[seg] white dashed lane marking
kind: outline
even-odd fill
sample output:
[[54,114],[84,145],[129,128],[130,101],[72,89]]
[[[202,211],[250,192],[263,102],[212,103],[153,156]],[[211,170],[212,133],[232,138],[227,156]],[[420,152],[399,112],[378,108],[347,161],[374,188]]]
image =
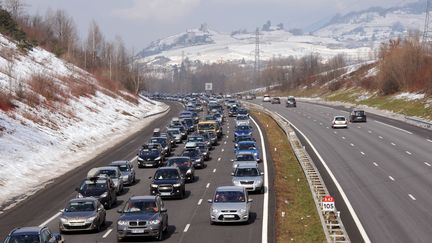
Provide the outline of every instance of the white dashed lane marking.
[[221,161],[221,158],[218,158],[218,161]]
[[408,194],[408,195],[414,202],[416,199],[412,194]]
[[361,151],[360,153],[363,155],[365,155],[365,153]]
[[210,184],[211,183],[207,183],[206,188],[209,188]]
[[392,146],[396,146],[396,144],[392,142],[391,144]]
[[342,137],[343,140],[347,139],[345,138],[347,137]]
[[368,133],[372,134],[371,133],[373,132],[369,130]]
[[373,162],[374,166],[378,167],[379,165],[375,162]]
[[352,143],[350,143],[350,146],[354,147],[355,145]]
[[431,164],[427,163],[429,162],[424,162],[424,164],[430,167],[431,167]]
[[378,137],[381,139],[383,139],[383,137],[381,136]]
[[114,230],[111,228],[101,237],[103,238],[107,238],[107,236]]
[[393,181],[395,181],[395,179],[391,176],[389,176],[389,179]]
[[409,154],[407,155],[412,155],[412,153],[408,151],[405,151],[405,153]]
[[216,171],[216,169],[213,169],[213,173],[217,172]]
[[190,224],[187,224],[184,230],[184,232],[187,232],[190,226]]
[[201,205],[201,204],[203,200],[204,199],[200,199],[197,204],[197,205]]
[[427,139],[428,142],[432,143],[432,140],[431,139]]

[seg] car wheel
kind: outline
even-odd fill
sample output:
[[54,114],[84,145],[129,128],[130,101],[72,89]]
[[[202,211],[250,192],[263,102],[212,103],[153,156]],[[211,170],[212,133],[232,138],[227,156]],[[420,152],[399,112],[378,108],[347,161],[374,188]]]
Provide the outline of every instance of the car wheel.
[[101,231],[101,226],[102,222],[98,222],[97,227],[96,225],[95,232],[97,233]]
[[264,194],[265,190],[264,186],[262,186],[260,190],[260,193],[263,194]]
[[216,223],[214,221],[210,220],[210,225],[214,225]]

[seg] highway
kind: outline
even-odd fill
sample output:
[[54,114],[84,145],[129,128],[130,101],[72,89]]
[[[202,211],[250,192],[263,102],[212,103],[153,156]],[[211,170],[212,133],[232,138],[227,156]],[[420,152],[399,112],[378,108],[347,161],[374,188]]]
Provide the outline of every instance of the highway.
[[[252,102],[259,104],[283,116],[304,134],[311,142],[335,176],[342,188],[359,219],[360,223],[371,242],[432,242],[432,211],[429,206],[432,201],[432,131],[420,128],[401,122],[375,115],[369,115],[367,123],[359,123],[349,124],[349,129],[331,129],[332,116],[339,115],[349,116],[348,110],[337,107],[332,107],[302,102],[297,102],[297,108],[285,108],[285,99],[282,99],[282,104],[263,103],[260,99]],[[336,206],[341,211],[342,219],[350,235],[352,242],[363,242],[361,235],[362,228],[355,224],[334,185],[316,156],[312,155],[330,191],[336,198]]]
[[[63,234],[65,242],[117,242],[116,233],[116,220],[118,216],[117,209],[121,208],[131,195],[148,195],[150,182],[149,177],[153,175],[156,169],[138,169],[136,163],[136,154],[139,147],[149,139],[154,128],[158,127],[163,128],[167,125],[172,117],[176,116],[183,108],[179,103],[170,103],[171,109],[167,114],[153,122],[147,127],[130,138],[100,155],[95,159],[57,179],[49,186],[0,216],[0,236],[6,236],[9,231],[15,227],[24,226],[31,226],[45,224],[55,232],[58,232],[58,220],[59,210],[63,208],[68,200],[75,197],[77,193],[74,190],[85,177],[88,170],[94,167],[105,165],[112,161],[126,159],[133,160],[137,175],[138,182],[134,185],[125,188],[125,192],[118,197],[118,203],[115,208],[107,210],[107,224],[100,233],[88,233],[82,232]],[[186,184],[187,196],[182,200],[164,200],[169,215],[169,227],[168,232],[165,236],[165,242],[203,242],[203,238],[207,242],[262,242],[263,214],[263,204],[264,194],[252,194],[253,201],[251,206],[252,218],[251,223],[247,225],[209,225],[209,211],[210,205],[206,200],[212,198],[216,186],[231,185],[231,161],[234,157],[233,142],[234,120],[229,118],[223,128],[225,133],[223,138],[211,153],[212,160],[206,162],[208,168],[195,170],[197,181]],[[155,241],[155,239],[147,238],[130,238],[125,240],[132,242]],[[260,145],[262,140],[255,125],[253,134]],[[273,225],[268,228],[269,233],[268,241],[273,242]],[[183,144],[179,144],[174,152],[177,156],[182,150]],[[272,169],[269,165],[269,173],[272,173]],[[270,208],[269,216],[274,210]]]

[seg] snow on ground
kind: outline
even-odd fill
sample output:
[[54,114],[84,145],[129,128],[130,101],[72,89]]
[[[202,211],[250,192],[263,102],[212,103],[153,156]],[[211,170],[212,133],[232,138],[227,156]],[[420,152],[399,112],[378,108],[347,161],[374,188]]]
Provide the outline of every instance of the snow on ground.
[[425,94],[414,93],[404,92],[399,94],[398,94],[393,97],[396,99],[410,100],[409,101],[424,99],[425,98]]
[[[73,169],[94,157],[102,151],[141,129],[158,116],[148,116],[160,113],[168,109],[165,104],[154,101],[149,101],[144,98],[138,98],[138,103],[132,103],[99,87],[93,96],[70,97],[67,103],[52,102],[49,106],[44,103],[33,107],[18,101],[14,101],[18,108],[7,112],[0,110],[0,210],[6,210],[43,187],[53,179]],[[26,79],[36,74],[43,74],[53,79],[65,89],[67,85],[55,77],[73,76],[92,84],[98,83],[90,74],[56,57],[52,54],[40,48],[35,48],[26,55],[15,51],[13,59],[5,55],[0,55],[0,90],[5,91],[9,86],[10,77],[7,73],[8,66],[12,69],[11,75],[14,84],[20,82],[25,83]],[[15,44],[0,35],[0,48],[3,53],[9,50],[16,50]],[[24,85],[24,89],[29,89],[28,85]]]

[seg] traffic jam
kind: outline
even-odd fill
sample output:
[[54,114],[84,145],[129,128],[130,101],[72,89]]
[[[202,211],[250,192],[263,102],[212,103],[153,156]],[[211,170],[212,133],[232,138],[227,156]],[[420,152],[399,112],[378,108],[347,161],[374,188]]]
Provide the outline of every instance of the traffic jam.
[[[209,221],[210,225],[250,224],[251,206],[253,200],[249,194],[263,194],[265,190],[263,172],[259,165],[262,160],[249,113],[238,100],[232,97],[198,95],[191,96],[164,98],[182,102],[185,109],[176,117],[172,118],[167,127],[154,129],[151,138],[139,148],[135,159],[112,161],[105,166],[93,168],[87,172],[87,177],[75,188],[76,197],[66,202],[58,217],[58,229],[50,229],[46,227],[33,227],[38,230],[49,232],[52,242],[65,242],[63,234],[86,234],[90,232],[100,232],[106,229],[108,211],[117,209],[118,217],[111,227],[118,241],[129,239],[152,238],[160,241],[164,239],[169,226],[168,217],[168,209],[164,201],[169,200],[188,200],[186,194],[188,185],[197,181],[196,170],[206,170],[208,164],[217,160],[212,157],[212,151],[222,143],[233,143],[233,152],[226,151],[223,159],[231,158],[223,164],[230,167],[232,184],[218,185],[214,192],[210,192],[211,198],[207,200],[210,206]],[[136,186],[139,182],[151,180],[146,194],[130,196],[127,201],[119,201],[118,196],[125,194],[126,188]],[[20,239],[20,231],[27,229],[31,230],[32,226],[13,230],[7,237],[5,242],[14,242]],[[154,174],[148,178],[138,178],[136,170],[144,170],[148,168],[155,168]],[[223,126],[228,122],[234,125],[233,140],[227,141],[229,136],[224,133]],[[59,234],[53,232],[59,230]]]

